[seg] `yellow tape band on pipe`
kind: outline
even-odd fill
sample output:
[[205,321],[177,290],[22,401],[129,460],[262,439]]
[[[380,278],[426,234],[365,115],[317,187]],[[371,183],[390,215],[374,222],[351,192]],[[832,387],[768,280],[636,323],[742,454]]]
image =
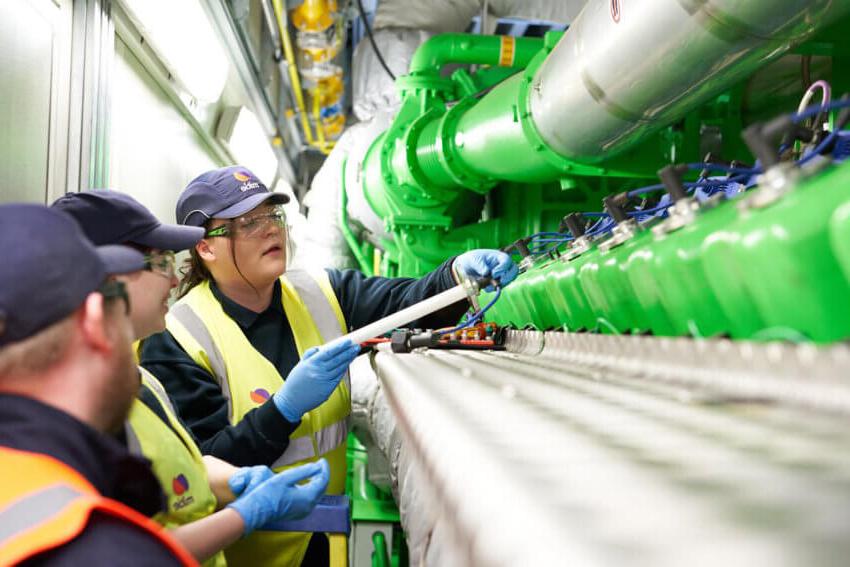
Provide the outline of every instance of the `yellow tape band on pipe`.
[[500,43],[499,66],[513,67],[515,56],[515,38],[511,36],[502,36]]

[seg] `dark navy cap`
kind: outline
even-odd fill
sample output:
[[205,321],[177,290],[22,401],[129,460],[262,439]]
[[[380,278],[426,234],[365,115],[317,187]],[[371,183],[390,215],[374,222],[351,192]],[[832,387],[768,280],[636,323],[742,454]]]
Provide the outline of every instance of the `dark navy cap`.
[[140,252],[124,246],[110,246],[96,247],[87,240],[78,224],[68,215],[42,205],[26,204],[0,204],[0,240],[4,248],[4,257],[0,265],[0,347],[25,339],[68,316],[81,306],[88,294],[98,289],[109,275],[133,272],[144,268],[144,257]]
[[180,251],[193,247],[204,236],[204,231],[197,227],[162,224],[147,208],[132,197],[120,192],[108,190],[95,190],[83,192],[67,194],[55,201],[51,206],[70,215],[79,223],[87,237],[96,245],[133,243],[144,246],[163,250]]
[[245,214],[263,203],[280,204],[289,202],[289,197],[284,194],[271,192],[252,172],[242,166],[232,166],[205,172],[190,182],[179,198],[176,209],[176,218],[178,223],[193,226],[201,226],[211,218],[231,219]]

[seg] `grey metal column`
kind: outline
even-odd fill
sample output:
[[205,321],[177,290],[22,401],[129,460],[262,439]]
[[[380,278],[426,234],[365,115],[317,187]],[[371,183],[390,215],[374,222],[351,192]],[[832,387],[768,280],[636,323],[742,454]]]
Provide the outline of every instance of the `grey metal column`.
[[76,0],[73,6],[71,95],[69,117],[68,142],[68,172],[67,191],[72,192],[93,188],[104,187],[108,184],[109,146],[110,77],[114,47],[114,28],[111,18],[111,0]]

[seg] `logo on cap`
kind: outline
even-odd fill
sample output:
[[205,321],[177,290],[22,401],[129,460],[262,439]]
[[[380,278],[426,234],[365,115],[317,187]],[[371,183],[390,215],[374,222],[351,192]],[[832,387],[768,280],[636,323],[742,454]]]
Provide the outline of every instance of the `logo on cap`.
[[261,185],[257,180],[253,180],[251,174],[245,171],[236,171],[232,173],[234,178],[242,184],[238,186],[238,190],[243,193],[252,190],[259,189]]
[[271,396],[267,390],[262,388],[254,389],[250,394],[251,400],[256,403],[259,404],[263,403],[268,400]]

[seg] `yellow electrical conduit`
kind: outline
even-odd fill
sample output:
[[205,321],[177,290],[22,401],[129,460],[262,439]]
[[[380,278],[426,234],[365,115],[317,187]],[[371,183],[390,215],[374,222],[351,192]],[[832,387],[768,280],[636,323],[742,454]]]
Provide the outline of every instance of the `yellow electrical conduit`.
[[[300,80],[298,73],[287,23],[284,18],[284,9],[281,0],[272,0],[274,10],[281,37],[282,45],[288,65],[288,69],[293,91],[299,111],[303,129],[308,144],[327,154],[334,145],[324,141],[324,135],[319,118],[318,108],[314,105],[314,115],[316,119],[316,126],[320,141],[316,141],[309,123]],[[318,96],[313,98],[318,101]]]

